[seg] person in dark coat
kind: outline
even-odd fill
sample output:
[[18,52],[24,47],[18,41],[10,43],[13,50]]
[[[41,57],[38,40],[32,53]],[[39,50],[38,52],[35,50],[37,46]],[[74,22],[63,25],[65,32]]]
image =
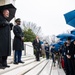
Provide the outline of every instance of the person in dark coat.
[[33,46],[36,51],[35,53],[36,59],[36,61],[40,61],[40,57],[39,59],[40,54],[41,44],[38,36],[37,35],[35,40],[33,40]]
[[1,63],[3,67],[9,67],[11,66],[7,65],[7,57],[11,55],[11,32],[10,32],[12,28],[13,24],[12,24],[7,21],[7,17],[8,18],[10,13],[9,10],[5,9],[4,11],[3,9],[3,14],[0,14],[0,51]]
[[20,18],[19,18],[15,20],[16,25],[14,26],[13,30],[15,37],[14,35],[13,46],[13,50],[15,50],[14,57],[14,64],[23,63],[24,63],[21,59],[22,54],[22,50],[24,50],[24,43],[23,42],[24,38],[22,30],[20,26],[21,22]]
[[73,46],[73,43],[72,43],[70,38],[69,37],[67,41],[66,54],[68,65],[69,72],[68,70],[69,74],[68,72],[69,75],[74,75],[74,71],[73,64],[73,48],[72,50]]
[[55,66],[55,47],[53,46],[52,45],[51,50],[52,58],[54,66]]
[[45,43],[45,47],[46,59],[49,59],[49,47],[48,43]]
[[75,75],[75,41],[74,39],[71,43],[71,60],[72,66],[73,70],[72,68],[74,75]]
[[63,52],[62,54],[64,58],[64,67],[66,68],[64,68],[66,75],[70,75],[70,73],[69,66],[67,65],[69,65],[68,62],[67,56],[67,52],[69,48],[69,44],[66,42],[64,43]]

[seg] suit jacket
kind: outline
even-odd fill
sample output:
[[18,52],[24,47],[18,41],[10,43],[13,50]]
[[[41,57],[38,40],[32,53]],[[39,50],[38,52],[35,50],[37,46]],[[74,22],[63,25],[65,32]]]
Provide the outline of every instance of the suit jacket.
[[36,38],[33,42],[33,45],[34,49],[38,50],[36,49],[40,50],[41,46],[40,39],[38,43]]

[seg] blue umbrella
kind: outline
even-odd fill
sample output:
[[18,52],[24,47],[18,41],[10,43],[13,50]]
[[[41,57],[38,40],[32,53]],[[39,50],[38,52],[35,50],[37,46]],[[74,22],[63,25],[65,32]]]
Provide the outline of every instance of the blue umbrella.
[[68,37],[72,39],[75,39],[75,35],[67,33],[62,33],[64,34],[60,34],[55,37],[60,38],[60,40],[66,40]]
[[71,26],[75,27],[75,10],[73,10],[65,14],[64,15],[65,19],[67,24]]
[[58,51],[58,49],[59,49],[61,45],[60,45],[56,43],[52,45],[56,48],[53,49],[56,51]]
[[71,31],[71,34],[75,35],[75,29]]
[[65,41],[60,41],[56,44],[63,45]]
[[40,41],[41,44],[43,44],[43,41]]

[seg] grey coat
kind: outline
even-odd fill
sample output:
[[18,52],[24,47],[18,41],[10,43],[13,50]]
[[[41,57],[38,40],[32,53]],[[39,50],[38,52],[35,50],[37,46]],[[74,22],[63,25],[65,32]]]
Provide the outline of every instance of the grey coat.
[[0,56],[7,56],[11,55],[11,39],[10,30],[11,32],[10,24],[4,17],[0,15]]
[[24,50],[24,44],[22,40],[20,39],[23,37],[23,33],[21,28],[17,25],[15,25],[13,29],[14,34],[15,36],[14,37],[13,46],[13,50]]

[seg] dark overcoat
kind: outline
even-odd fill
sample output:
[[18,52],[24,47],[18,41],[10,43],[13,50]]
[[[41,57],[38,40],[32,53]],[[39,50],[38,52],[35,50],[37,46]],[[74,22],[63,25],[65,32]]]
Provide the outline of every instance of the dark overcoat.
[[23,37],[23,33],[21,28],[19,27],[21,26],[15,25],[13,29],[14,34],[15,36],[14,35],[13,46],[13,50],[24,50],[24,43],[21,38]]
[[35,49],[36,49],[40,50],[41,46],[40,39],[38,43],[36,39],[32,41],[34,42],[32,43],[34,48]]
[[11,33],[10,35],[11,31],[10,33],[11,30],[9,22],[2,16],[0,14],[0,56],[7,56],[11,55]]

